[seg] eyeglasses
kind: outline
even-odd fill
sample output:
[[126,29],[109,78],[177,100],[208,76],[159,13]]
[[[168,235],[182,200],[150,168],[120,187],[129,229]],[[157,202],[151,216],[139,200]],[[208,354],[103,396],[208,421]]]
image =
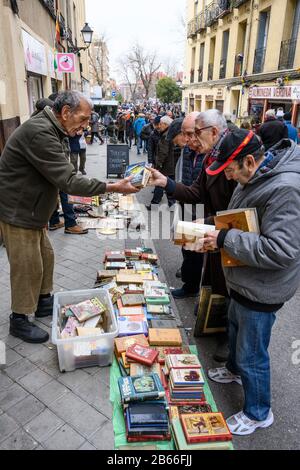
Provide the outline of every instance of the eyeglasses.
[[203,130],[204,130],[214,127],[212,126],[207,126],[205,127],[197,129],[199,128],[195,128],[195,134],[198,136],[200,136]]

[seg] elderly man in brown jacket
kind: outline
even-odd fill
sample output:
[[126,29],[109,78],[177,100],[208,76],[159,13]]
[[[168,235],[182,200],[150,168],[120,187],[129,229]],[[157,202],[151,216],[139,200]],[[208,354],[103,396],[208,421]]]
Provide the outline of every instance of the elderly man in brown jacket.
[[32,343],[41,343],[47,341],[49,337],[47,332],[28,321],[28,315],[35,313],[36,317],[44,317],[51,314],[53,301],[51,294],[53,287],[54,254],[45,228],[56,206],[59,189],[70,195],[93,196],[108,192],[133,193],[137,191],[130,183],[130,178],[111,184],[106,183],[76,175],[74,168],[68,158],[68,136],[73,136],[87,128],[93,105],[82,93],[67,91],[59,94],[52,110],[47,107],[42,112],[28,120],[15,131],[7,142],[0,160],[0,230],[5,244],[10,265],[12,312],[10,319],[10,334]]

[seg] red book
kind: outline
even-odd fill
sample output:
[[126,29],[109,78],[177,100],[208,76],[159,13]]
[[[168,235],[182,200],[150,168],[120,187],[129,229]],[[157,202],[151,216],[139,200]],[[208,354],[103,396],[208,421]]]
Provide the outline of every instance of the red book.
[[232,439],[232,436],[222,413],[193,413],[179,416],[186,439],[187,443],[218,441],[227,441]]
[[146,347],[137,343],[135,343],[127,349],[126,353],[126,357],[147,366],[151,366],[156,360],[158,356],[158,351],[148,347]]
[[169,405],[178,406],[197,405],[206,405],[207,403],[206,399],[200,400],[193,400],[185,399],[187,400],[182,399],[176,400],[178,399],[172,399],[170,396],[170,391],[168,388],[165,393],[166,393],[166,397]]

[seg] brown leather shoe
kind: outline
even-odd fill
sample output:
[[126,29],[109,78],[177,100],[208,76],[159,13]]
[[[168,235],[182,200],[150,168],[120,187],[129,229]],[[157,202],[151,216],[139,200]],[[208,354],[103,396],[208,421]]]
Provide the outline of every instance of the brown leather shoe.
[[65,229],[65,233],[67,234],[71,234],[80,235],[86,234],[88,233],[88,229],[84,229],[79,225],[75,225],[75,226]]
[[50,226],[49,225],[49,230],[52,231],[59,229],[64,227],[64,222],[60,222],[60,223]]

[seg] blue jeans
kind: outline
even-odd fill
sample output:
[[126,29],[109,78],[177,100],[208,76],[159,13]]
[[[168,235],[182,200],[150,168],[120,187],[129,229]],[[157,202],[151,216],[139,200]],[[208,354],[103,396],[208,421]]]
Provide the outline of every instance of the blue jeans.
[[146,151],[146,141],[143,141],[141,137],[142,136],[137,136],[137,153],[139,156],[140,152],[140,151],[143,147],[143,142],[144,144],[144,154]]
[[[76,218],[74,210],[72,205],[68,203],[68,197],[66,193],[62,192],[59,193],[60,196],[63,213],[65,222],[65,228],[67,229],[75,226],[76,224]],[[54,210],[56,211],[53,213],[49,222],[50,226],[53,226],[60,223],[59,215],[58,210]]]
[[263,421],[267,418],[271,405],[270,363],[269,358],[268,349],[270,341],[272,327],[276,319],[275,313],[270,313],[254,311],[239,304],[235,300],[231,299],[228,315],[229,341],[229,357],[226,366],[232,373],[240,375],[244,389],[245,401],[243,411],[248,418],[259,421]]

